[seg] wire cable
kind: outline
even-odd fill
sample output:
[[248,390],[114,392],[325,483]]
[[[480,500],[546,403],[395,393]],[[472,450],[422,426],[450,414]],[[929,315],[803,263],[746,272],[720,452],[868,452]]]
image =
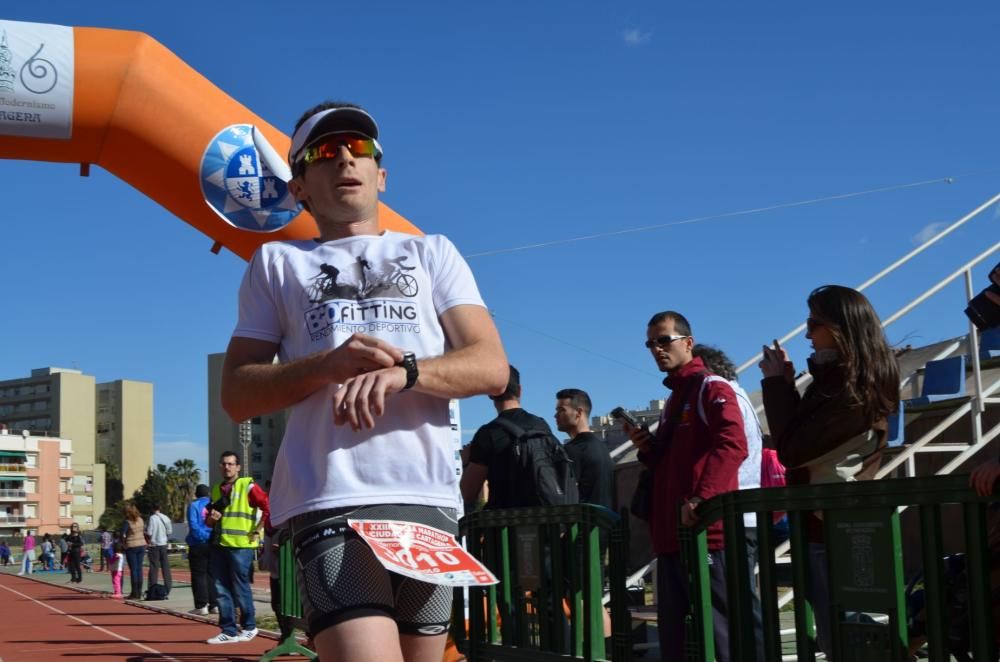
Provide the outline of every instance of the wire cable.
[[630,365],[612,357],[598,353],[590,349],[565,340],[552,335],[517,322],[510,321],[502,317],[498,317],[495,311],[491,310],[490,314],[496,320],[522,328],[532,333],[539,335],[556,342],[573,348],[579,351],[618,365],[647,376],[656,377],[657,375],[646,370]]
[[609,237],[643,232],[670,227],[761,213],[771,211],[800,207],[815,204],[907,189],[943,183],[950,184],[960,177],[965,177],[973,173],[951,177],[945,177],[846,193],[799,201],[783,203],[766,206],[696,217],[657,224],[611,231],[499,249],[463,255],[467,259],[516,252]]

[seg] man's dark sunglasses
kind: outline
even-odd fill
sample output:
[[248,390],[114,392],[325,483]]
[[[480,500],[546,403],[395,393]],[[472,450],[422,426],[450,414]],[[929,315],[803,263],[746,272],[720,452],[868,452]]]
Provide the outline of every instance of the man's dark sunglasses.
[[645,346],[647,349],[651,349],[655,346],[662,348],[668,347],[674,341],[691,337],[686,335],[662,335],[658,337],[645,342]]

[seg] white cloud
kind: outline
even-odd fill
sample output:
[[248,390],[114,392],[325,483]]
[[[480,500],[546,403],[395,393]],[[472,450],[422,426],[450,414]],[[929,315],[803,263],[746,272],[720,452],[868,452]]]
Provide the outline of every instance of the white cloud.
[[[178,441],[155,441],[154,446],[154,466],[161,463],[171,467],[177,459],[191,459],[204,474],[208,467],[208,448],[206,442],[186,440]],[[203,481],[208,477],[203,476]]]
[[624,29],[621,34],[626,45],[631,46],[638,46],[649,42],[652,37],[652,31],[644,31],[637,27]]
[[927,225],[918,232],[911,240],[914,245],[921,245],[946,227],[947,227],[947,223],[943,222],[934,222]]

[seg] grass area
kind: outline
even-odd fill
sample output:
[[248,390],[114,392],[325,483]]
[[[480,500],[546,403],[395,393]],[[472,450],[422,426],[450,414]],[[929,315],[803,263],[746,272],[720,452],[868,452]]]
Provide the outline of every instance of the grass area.
[[261,614],[259,613],[254,617],[258,628],[273,631],[278,631],[279,629],[276,617],[270,614]]

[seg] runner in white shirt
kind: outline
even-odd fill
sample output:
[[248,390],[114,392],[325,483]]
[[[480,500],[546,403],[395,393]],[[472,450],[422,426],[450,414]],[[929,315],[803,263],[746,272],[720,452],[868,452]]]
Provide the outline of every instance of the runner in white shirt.
[[253,256],[240,289],[239,319],[227,352],[222,389],[223,406],[236,422],[287,407],[292,410],[276,464],[270,497],[272,523],[290,528],[300,564],[305,615],[322,660],[441,660],[450,612],[451,589],[389,573],[346,525],[347,518],[409,520],[456,533],[457,486],[447,400],[503,391],[508,377],[507,361],[497,332],[468,267],[451,242],[441,236],[414,236],[378,230],[378,194],[386,189],[376,122],[363,110],[350,104],[325,103],[308,110],[295,127],[289,159],[294,176],[288,188],[315,218],[320,232],[315,240],[266,244]]

